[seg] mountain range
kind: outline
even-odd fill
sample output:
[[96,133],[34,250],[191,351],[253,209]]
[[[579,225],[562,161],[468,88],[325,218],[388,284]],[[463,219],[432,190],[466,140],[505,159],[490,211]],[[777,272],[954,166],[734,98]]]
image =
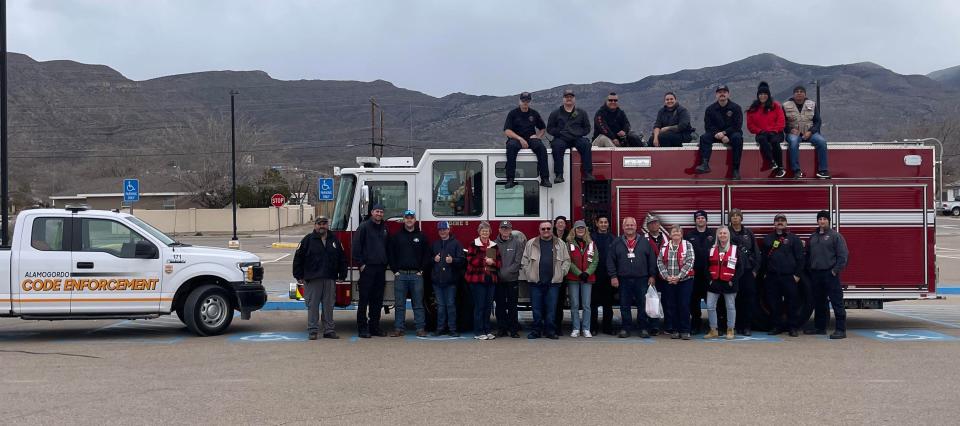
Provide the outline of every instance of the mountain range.
[[[497,147],[503,144],[502,126],[506,113],[517,104],[516,96],[487,96],[456,93],[438,98],[381,81],[275,80],[263,71],[209,71],[133,81],[110,67],[63,60],[39,62],[23,54],[10,53],[9,58],[9,97],[10,145],[13,188],[23,188],[38,197],[80,189],[82,181],[133,173],[170,173],[179,159],[224,155],[230,144],[227,137],[188,146],[185,137],[170,138],[177,132],[216,123],[230,125],[230,91],[236,91],[236,116],[245,122],[238,139],[253,128],[260,135],[259,148],[240,147],[248,161],[264,166],[287,166],[329,172],[335,165],[350,166],[357,155],[370,155],[372,98],[383,113],[384,155],[418,155],[424,148]],[[815,81],[819,81],[824,135],[831,141],[883,141],[928,135],[915,134],[924,124],[960,114],[960,66],[922,75],[902,75],[869,62],[829,66],[801,65],[770,54],[759,54],[728,64],[646,77],[631,83],[594,82],[533,90],[534,106],[545,117],[559,105],[563,89],[575,90],[578,105],[593,115],[609,92],[617,92],[634,129],[648,135],[665,91],[673,91],[692,114],[694,126],[702,130],[703,109],[714,100],[714,88],[721,83],[729,85],[733,100],[746,108],[754,98],[759,81],[768,81],[776,101],[788,99],[795,85],[806,85],[810,97],[816,96]],[[380,115],[373,120],[379,140]]]

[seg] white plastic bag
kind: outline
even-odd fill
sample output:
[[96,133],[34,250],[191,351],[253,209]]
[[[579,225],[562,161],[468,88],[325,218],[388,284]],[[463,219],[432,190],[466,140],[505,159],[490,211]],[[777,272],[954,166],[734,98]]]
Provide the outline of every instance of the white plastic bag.
[[663,311],[659,295],[654,285],[649,285],[645,298],[645,309],[646,313],[649,318],[663,318]]

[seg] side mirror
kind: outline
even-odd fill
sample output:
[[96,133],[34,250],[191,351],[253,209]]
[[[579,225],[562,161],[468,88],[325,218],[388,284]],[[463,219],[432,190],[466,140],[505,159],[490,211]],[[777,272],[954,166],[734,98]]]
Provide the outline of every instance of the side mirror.
[[369,213],[370,191],[368,185],[364,185],[361,187],[360,200],[360,210],[361,216],[365,216]]
[[145,240],[141,240],[136,243],[135,249],[135,253],[134,257],[144,259],[153,259],[157,258],[159,253],[157,247],[151,243]]

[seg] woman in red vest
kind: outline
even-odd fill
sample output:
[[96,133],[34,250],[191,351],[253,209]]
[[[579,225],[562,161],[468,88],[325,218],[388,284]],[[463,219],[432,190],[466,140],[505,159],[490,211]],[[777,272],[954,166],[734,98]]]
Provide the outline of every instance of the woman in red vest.
[[670,321],[675,328],[671,338],[676,339],[690,340],[691,320],[689,313],[689,306],[692,298],[693,286],[695,252],[691,243],[683,239],[683,229],[678,225],[673,225],[670,230],[670,241],[661,247],[657,259],[659,273],[666,283],[663,289],[663,296],[664,312],[671,316]]
[[743,270],[740,260],[743,256],[742,249],[731,242],[730,231],[726,226],[720,226],[716,232],[716,242],[709,252],[708,266],[710,277],[710,282],[708,286],[707,306],[710,330],[703,338],[709,339],[719,337],[718,328],[717,312],[716,307],[721,294],[723,295],[727,317],[726,340],[734,339],[736,315],[735,299],[738,288],[738,283]]
[[[594,244],[583,220],[578,220],[566,240],[569,247],[571,262],[569,271],[565,278],[567,283],[572,323],[572,331],[570,337],[575,338],[581,336],[588,338],[593,338],[590,330],[591,322],[591,297],[592,285],[595,281],[594,273],[599,263],[599,252]],[[581,306],[583,310],[583,316],[579,313]]]

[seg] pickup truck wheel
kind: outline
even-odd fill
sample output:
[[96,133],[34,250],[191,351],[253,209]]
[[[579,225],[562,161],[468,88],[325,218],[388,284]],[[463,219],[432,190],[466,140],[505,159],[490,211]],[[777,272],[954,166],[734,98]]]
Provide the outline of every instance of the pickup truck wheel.
[[230,324],[233,318],[233,307],[229,293],[224,289],[218,286],[209,284],[198,287],[191,292],[184,305],[185,323],[189,330],[200,336],[209,336],[221,334]]
[[175,311],[178,318],[185,324],[186,324],[186,319],[184,311],[184,306],[182,305],[175,310]]
[[955,216],[960,216],[960,206],[956,207],[954,207],[951,211],[952,215]]

